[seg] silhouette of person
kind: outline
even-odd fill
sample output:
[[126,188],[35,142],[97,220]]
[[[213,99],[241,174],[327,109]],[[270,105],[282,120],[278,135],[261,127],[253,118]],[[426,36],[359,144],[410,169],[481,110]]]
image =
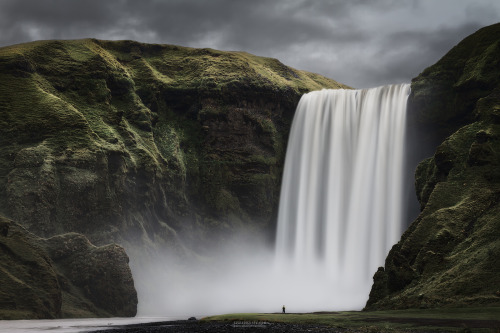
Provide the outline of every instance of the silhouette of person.
[[282,313],[285,314],[286,313],[285,310],[285,306],[283,305],[282,309]]

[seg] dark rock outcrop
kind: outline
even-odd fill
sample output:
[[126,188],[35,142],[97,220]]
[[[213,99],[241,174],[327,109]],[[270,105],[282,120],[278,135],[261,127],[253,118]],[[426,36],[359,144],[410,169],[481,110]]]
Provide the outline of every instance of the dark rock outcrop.
[[0,259],[0,318],[5,319],[58,318],[61,313],[62,296],[58,281],[57,274],[48,255],[41,245],[39,245],[37,237],[31,234],[18,225],[0,216]]
[[73,233],[60,235],[47,239],[37,237],[16,223],[0,216],[0,307],[0,319],[18,319],[84,317],[135,316],[137,307],[137,295],[124,249],[114,244],[95,248],[83,235]]
[[443,306],[500,305],[500,175],[500,51],[500,23],[482,29],[467,38],[456,46],[435,65],[428,68],[413,81],[409,102],[412,121],[428,131],[429,137],[440,142],[433,156],[424,160],[418,165],[415,176],[416,191],[421,207],[421,213],[390,252],[383,267],[376,274],[366,309],[421,308]]
[[[73,233],[67,233],[44,240],[44,245],[58,272],[60,285],[64,295],[68,295],[63,302],[62,309],[64,317],[77,317],[83,308],[100,316],[115,316],[126,317],[135,316],[138,302],[131,271],[128,265],[129,259],[123,248],[115,244],[97,247],[91,244],[84,235]],[[79,294],[83,294],[85,302],[80,301]]]

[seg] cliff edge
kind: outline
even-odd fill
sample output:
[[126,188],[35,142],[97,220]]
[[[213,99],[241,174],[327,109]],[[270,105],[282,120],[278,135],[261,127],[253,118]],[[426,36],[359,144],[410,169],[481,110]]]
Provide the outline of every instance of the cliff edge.
[[366,310],[440,307],[445,306],[500,305],[500,86],[500,23],[481,29],[458,44],[437,63],[424,71],[412,81],[412,92],[409,99],[410,125],[420,127],[420,142],[439,142],[433,156],[424,160],[418,165],[415,175],[415,187],[421,210],[420,214],[389,253],[385,263],[374,275],[374,283],[366,306]]
[[323,88],[348,88],[322,76],[287,67],[275,59],[259,57],[243,52],[225,52],[209,49],[197,49],[168,45],[143,44],[130,41],[107,41],[88,39],[69,41],[42,41],[0,48],[0,212],[17,221],[35,234],[45,237],[68,232],[81,232],[97,245],[115,242],[130,248],[147,246],[150,250],[165,247],[181,256],[193,250],[202,252],[207,240],[217,243],[239,228],[272,232],[274,228],[288,131],[298,101],[303,93]]

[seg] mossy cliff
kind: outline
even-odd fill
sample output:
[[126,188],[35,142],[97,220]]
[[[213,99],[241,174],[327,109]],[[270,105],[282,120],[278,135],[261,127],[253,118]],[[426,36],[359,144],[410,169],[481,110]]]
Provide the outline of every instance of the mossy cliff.
[[272,229],[276,213],[282,167],[289,126],[297,103],[302,94],[311,90],[344,87],[338,83],[315,74],[289,68],[275,59],[258,57],[242,52],[223,52],[210,49],[196,49],[167,45],[150,45],[127,41],[116,42],[89,39],[72,41],[43,41],[0,48],[0,213],[15,220],[36,234],[45,237],[67,232],[81,232],[97,245],[115,242],[128,246],[166,247],[181,254],[188,252],[184,244],[191,240],[191,247],[203,247],[202,239],[223,236],[242,226],[250,229]]
[[82,235],[74,233],[65,234],[46,239],[38,237],[12,221],[0,216],[0,319],[29,319],[40,318],[132,316],[136,315],[137,295],[128,262],[128,257],[123,248],[113,244],[96,248]]
[[417,168],[415,178],[416,193],[421,207],[421,213],[390,252],[383,267],[374,276],[374,283],[365,309],[375,309],[480,305],[500,305],[500,23],[481,29],[457,45],[436,64],[428,68],[412,81],[412,92],[409,99],[410,125],[419,127],[422,142],[439,142],[433,156],[422,161]]

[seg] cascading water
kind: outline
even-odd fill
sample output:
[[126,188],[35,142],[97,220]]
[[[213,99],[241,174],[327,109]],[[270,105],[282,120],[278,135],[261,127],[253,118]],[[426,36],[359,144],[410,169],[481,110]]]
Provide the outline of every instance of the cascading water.
[[[320,278],[331,286],[327,292],[331,292],[332,306],[362,307],[368,296],[374,272],[382,265],[391,246],[397,242],[401,234],[403,197],[403,179],[406,103],[411,85],[401,84],[362,90],[323,90],[305,94],[300,101],[294,118],[287,150],[279,210],[276,248],[277,270],[289,272],[288,276],[303,275]],[[313,279],[307,283],[317,283]]]
[[[161,259],[153,261],[149,270],[134,271],[134,278],[143,283],[138,286],[144,302],[140,303],[140,315],[202,316],[210,314],[245,312],[277,312],[285,305],[287,312],[303,312],[337,310],[359,310],[365,305],[376,269],[382,264],[390,247],[397,242],[401,232],[402,198],[405,109],[409,85],[396,85],[365,90],[323,90],[304,95],[297,108],[291,131],[286,159],[279,212],[276,251],[268,251],[264,239],[248,239],[246,235],[227,244],[222,244],[217,260],[201,265],[190,265],[166,254]],[[142,260],[149,261],[149,255]]]

